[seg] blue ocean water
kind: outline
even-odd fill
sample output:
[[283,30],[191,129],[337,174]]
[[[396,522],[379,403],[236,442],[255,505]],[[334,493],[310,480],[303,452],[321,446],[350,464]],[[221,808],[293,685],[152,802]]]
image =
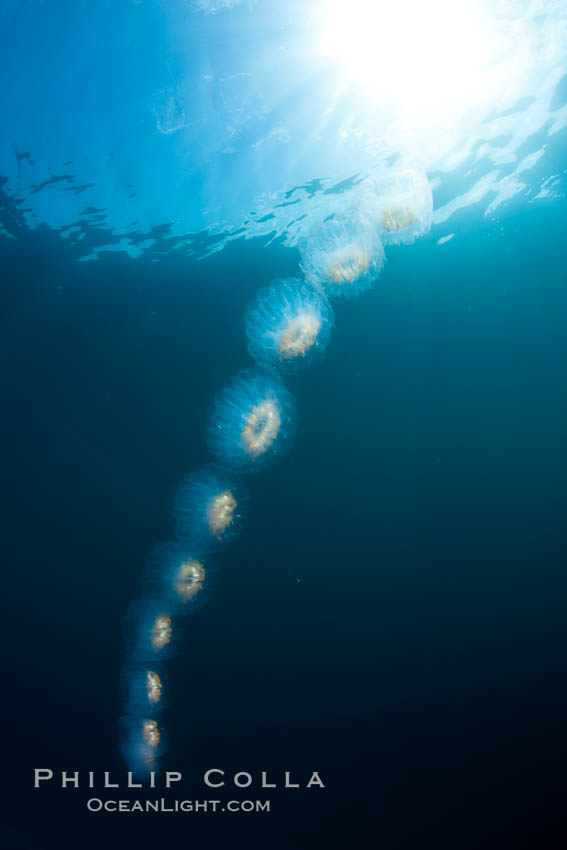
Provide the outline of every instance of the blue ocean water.
[[[506,136],[476,136],[454,169],[425,162],[434,192],[433,230],[410,246],[387,246],[387,262],[374,287],[355,300],[334,300],[335,325],[325,357],[311,370],[285,378],[300,414],[295,442],[283,462],[246,481],[249,494],[244,532],[219,558],[209,602],[188,621],[176,657],[169,663],[166,768],[184,772],[183,798],[206,799],[201,776],[210,767],[281,777],[288,769],[303,782],[316,769],[325,780],[325,791],[274,790],[270,815],[128,815],[87,813],[88,789],[32,788],[33,768],[124,773],[117,742],[125,610],[137,595],[151,548],[172,535],[172,504],[180,479],[211,460],[203,435],[213,397],[226,378],[251,365],[242,318],[250,301],[271,279],[300,275],[297,241],[304,225],[339,207],[373,167],[377,152],[354,132],[347,153],[319,136],[306,140],[304,157],[289,153],[295,131],[309,110],[287,102],[296,87],[284,79],[276,108],[252,85],[283,18],[294,32],[282,4],[158,5],[149,3],[57,4],[5,2],[0,8],[4,66],[17,82],[4,87],[0,201],[3,377],[5,659],[3,815],[5,846],[54,848],[191,843],[198,848],[413,847],[562,847],[567,829],[564,812],[566,595],[565,482],[566,351],[565,131],[557,127],[566,101],[560,74],[538,119],[537,100],[512,104]],[[263,45],[244,71],[239,32]],[[191,68],[222,82],[212,93],[192,86]],[[237,800],[266,797],[256,788],[230,792]],[[246,96],[230,87],[245,79]],[[259,159],[272,141],[281,147]]]

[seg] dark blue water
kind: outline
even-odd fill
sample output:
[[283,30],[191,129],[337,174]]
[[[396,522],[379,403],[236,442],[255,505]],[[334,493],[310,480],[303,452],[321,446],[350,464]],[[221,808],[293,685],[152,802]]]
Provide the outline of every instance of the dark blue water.
[[[440,249],[430,240],[389,252],[389,260],[376,288],[356,301],[336,304],[336,327],[323,364],[289,382],[301,415],[296,441],[285,461],[249,482],[250,500],[244,534],[219,560],[219,571],[209,603],[189,621],[178,657],[169,665],[173,698],[167,717],[169,747],[163,767],[185,774],[181,798],[211,800],[200,779],[205,768],[295,773],[302,781],[318,769],[327,789],[270,791],[271,814],[88,814],[89,790],[32,789],[33,768],[124,772],[117,749],[124,611],[139,591],[144,564],[154,544],[171,536],[171,503],[179,479],[208,460],[202,434],[212,397],[225,378],[248,364],[242,318],[248,301],[268,280],[297,272],[297,253],[277,245],[238,241],[201,262],[169,257],[159,263],[107,254],[95,263],[77,263],[72,248],[46,229],[0,241],[3,299],[1,331],[4,465],[3,604],[4,641],[3,812],[6,846],[67,849],[111,846],[225,848],[561,848],[567,835],[564,799],[567,620],[565,448],[566,382],[565,200],[518,212],[496,224],[470,217],[457,222],[457,237]],[[230,791],[231,798],[264,799],[265,791]]]

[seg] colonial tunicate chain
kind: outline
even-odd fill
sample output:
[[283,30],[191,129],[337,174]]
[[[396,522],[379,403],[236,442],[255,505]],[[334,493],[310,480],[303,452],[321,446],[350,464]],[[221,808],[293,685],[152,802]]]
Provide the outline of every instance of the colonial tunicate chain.
[[308,367],[325,351],[335,319],[329,299],[338,296],[352,297],[370,288],[386,262],[383,244],[409,244],[430,230],[433,206],[431,190],[424,171],[398,166],[384,169],[361,183],[355,203],[342,210],[340,205],[318,221],[299,244],[300,265],[304,278],[277,279],[260,291],[247,310],[245,320],[248,348],[256,367],[240,372],[221,389],[214,400],[206,438],[216,463],[194,473],[181,483],[175,502],[175,541],[157,546],[148,568],[146,597],[133,605],[128,625],[128,658],[125,675],[126,713],[120,722],[122,750],[129,769],[139,776],[155,768],[164,747],[163,730],[156,716],[165,704],[163,676],[154,663],[171,654],[176,634],[176,620],[202,603],[209,579],[211,554],[230,542],[240,529],[245,499],[241,476],[259,471],[287,450],[295,431],[295,404],[280,375]]

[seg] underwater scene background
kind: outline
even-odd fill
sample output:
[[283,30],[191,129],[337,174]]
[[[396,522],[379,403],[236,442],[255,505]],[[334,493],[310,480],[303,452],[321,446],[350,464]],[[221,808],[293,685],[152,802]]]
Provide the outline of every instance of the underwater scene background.
[[[3,596],[4,652],[2,847],[55,848],[178,844],[264,848],[564,847],[567,834],[565,810],[566,499],[566,149],[565,10],[558,3],[499,3],[495,33],[515,20],[514,50],[500,58],[506,85],[467,115],[420,92],[419,109],[378,119],[370,103],[348,100],[354,78],[340,90],[321,58],[306,83],[299,59],[317,26],[318,2],[305,20],[297,4],[26,2],[0,2],[3,128],[0,146],[0,256],[4,473]],[[298,243],[314,224],[350,203],[368,176],[406,157],[426,168],[434,199],[432,231],[411,245],[386,245],[387,262],[372,288],[355,299],[333,299],[335,323],[325,355],[312,369],[285,378],[300,415],[293,444],[283,460],[248,480],[243,533],[214,559],[207,604],[186,619],[175,657],[167,662],[167,749],[161,767],[183,772],[182,798],[208,799],[201,776],[210,767],[281,777],[289,769],[302,783],[317,769],[325,790],[229,790],[233,799],[271,798],[270,814],[93,814],[85,809],[92,790],[33,789],[33,768],[125,775],[116,726],[123,709],[124,620],[155,544],[172,537],[172,508],[180,479],[211,461],[204,434],[215,394],[230,376],[252,365],[243,324],[248,304],[272,279],[301,276]],[[119,790],[115,797],[155,797],[157,792]]]

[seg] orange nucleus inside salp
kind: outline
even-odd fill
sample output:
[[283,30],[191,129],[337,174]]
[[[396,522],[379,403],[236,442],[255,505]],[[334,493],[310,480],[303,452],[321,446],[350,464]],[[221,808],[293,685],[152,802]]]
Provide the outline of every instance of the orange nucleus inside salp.
[[383,218],[383,225],[385,230],[389,232],[399,232],[417,221],[417,214],[413,209],[407,206],[403,206],[398,208],[391,208],[384,211]]
[[300,356],[304,356],[309,349],[314,345],[321,326],[321,322],[316,316],[306,313],[296,317],[289,322],[282,333],[279,344],[279,352],[283,359],[290,359]]
[[154,720],[144,720],[142,730],[142,735],[144,742],[153,748],[157,747],[160,741],[160,734],[157,722]]
[[162,691],[162,683],[158,674],[152,671],[146,671],[146,688],[147,698],[150,703],[156,704],[160,702]]
[[333,253],[328,272],[328,279],[330,284],[352,283],[368,270],[370,266],[370,259],[367,252],[354,245],[349,245],[339,251]]
[[241,438],[247,453],[254,460],[262,455],[270,448],[277,438],[281,424],[281,417],[279,407],[273,399],[266,399],[253,406],[245,417],[245,423],[241,433]]
[[228,489],[219,493],[210,500],[207,510],[207,522],[212,533],[217,537],[221,537],[224,532],[229,528],[233,521],[237,503],[233,493]]
[[170,617],[166,615],[160,615],[155,620],[151,630],[151,640],[152,646],[156,649],[161,649],[167,645],[170,642],[172,634],[172,622]]
[[205,570],[202,563],[194,559],[190,559],[181,564],[177,572],[175,582],[175,588],[177,595],[181,598],[183,602],[188,602],[197,595],[202,588],[205,578]]

